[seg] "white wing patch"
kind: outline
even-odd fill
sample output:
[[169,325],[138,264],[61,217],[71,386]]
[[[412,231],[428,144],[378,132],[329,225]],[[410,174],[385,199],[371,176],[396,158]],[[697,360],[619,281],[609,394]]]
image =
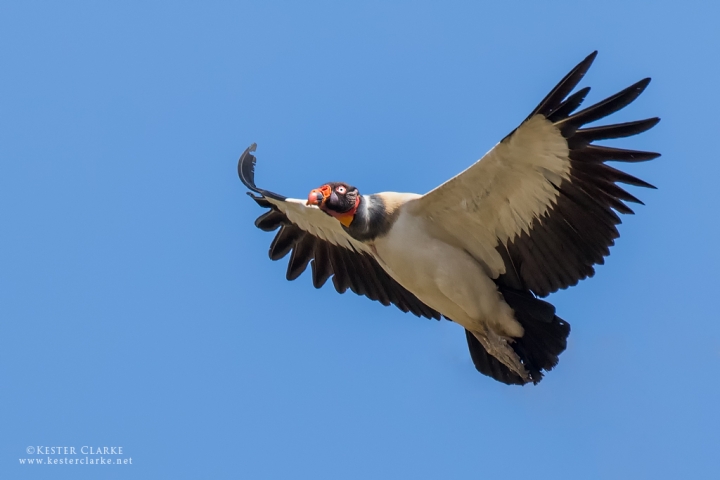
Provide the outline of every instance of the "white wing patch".
[[287,198],[283,201],[265,197],[267,200],[278,208],[283,213],[287,216],[290,221],[302,229],[319,238],[327,241],[331,243],[354,251],[371,253],[370,249],[362,243],[355,240],[347,234],[338,220],[326,214],[316,206],[312,205],[306,205],[306,200]]
[[490,274],[494,277],[504,272],[504,262],[495,249],[499,241],[506,244],[524,231],[528,233],[534,219],[543,215],[556,201],[558,192],[554,185],[559,185],[561,180],[569,178],[570,165],[568,145],[558,129],[548,120],[539,114],[525,122],[507,138],[498,144],[480,160],[461,173],[407,206],[412,213],[427,217],[435,226],[438,234],[446,239],[450,237],[488,267]]

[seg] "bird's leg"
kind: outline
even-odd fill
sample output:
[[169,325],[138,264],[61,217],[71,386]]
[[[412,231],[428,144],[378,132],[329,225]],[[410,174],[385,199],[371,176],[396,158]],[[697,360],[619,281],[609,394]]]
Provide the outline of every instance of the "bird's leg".
[[510,345],[511,339],[497,334],[491,329],[487,328],[484,332],[474,331],[472,332],[485,349],[490,354],[519,376],[526,382],[533,381],[517,355]]

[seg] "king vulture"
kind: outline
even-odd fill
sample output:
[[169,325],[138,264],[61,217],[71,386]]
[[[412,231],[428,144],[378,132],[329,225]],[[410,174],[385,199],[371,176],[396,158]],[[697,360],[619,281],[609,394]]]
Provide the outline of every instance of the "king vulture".
[[577,112],[590,87],[574,90],[597,55],[594,51],[563,78],[516,129],[469,168],[424,195],[389,192],[362,195],[354,185],[332,181],[310,191],[307,199],[291,199],[254,185],[255,143],[241,155],[238,166],[239,177],[259,206],[268,209],[254,224],[263,231],[278,230],[268,252],[273,261],[290,254],[286,278],[293,281],[311,265],[313,286],[320,289],[330,277],[338,293],[350,291],[423,318],[452,320],[464,327],[472,361],[478,371],[506,384],[538,383],[558,362],[558,356],[564,351],[571,326],[557,315],[554,306],[540,298],[594,275],[594,265],[603,263],[618,235],[619,214],[633,214],[625,202],[643,203],[616,183],[652,188],[650,184],[605,164],[609,161],[636,162],[654,159],[660,154],[598,145],[594,141],[633,136],[656,126],[660,118],[589,127],[584,126],[617,112],[635,100],[651,82],[649,77],[600,102]]

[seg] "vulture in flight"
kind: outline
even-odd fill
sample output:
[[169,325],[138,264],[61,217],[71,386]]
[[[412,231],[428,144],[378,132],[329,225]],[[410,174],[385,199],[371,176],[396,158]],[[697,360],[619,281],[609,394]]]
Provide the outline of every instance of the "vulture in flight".
[[254,185],[255,143],[242,154],[237,168],[240,178],[257,204],[268,210],[254,222],[263,231],[278,231],[268,251],[272,261],[290,255],[286,278],[294,281],[311,265],[313,286],[320,288],[330,279],[338,293],[350,291],[421,317],[452,320],[464,327],[471,358],[478,371],[508,385],[537,384],[558,362],[558,357],[565,349],[570,326],[543,297],[593,275],[595,264],[602,264],[618,234],[619,214],[633,214],[626,202],[643,203],[617,183],[653,188],[650,184],[610,166],[606,162],[639,162],[657,158],[657,153],[608,147],[593,142],[635,135],[654,127],[660,118],[585,127],[620,110],[635,100],[651,82],[649,77],[590,107],[578,109],[591,88],[575,89],[596,57],[595,51],[568,73],[515,130],[469,168],[424,195],[390,192],[363,194],[349,183],[331,182],[310,191],[307,199],[291,199]]

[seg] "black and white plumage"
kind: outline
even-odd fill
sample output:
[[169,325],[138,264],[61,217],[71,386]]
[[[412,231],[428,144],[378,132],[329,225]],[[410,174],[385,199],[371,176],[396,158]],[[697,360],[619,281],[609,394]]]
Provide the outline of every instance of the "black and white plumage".
[[589,86],[571,94],[592,63],[597,52],[593,52],[567,75],[530,114],[524,122],[471,167],[424,195],[388,192],[362,196],[354,186],[332,182],[312,191],[306,200],[291,199],[256,187],[254,180],[255,144],[241,155],[237,170],[243,183],[257,195],[250,194],[259,205],[270,210],[255,221],[257,227],[268,232],[280,228],[270,248],[270,259],[277,260],[291,253],[286,278],[293,281],[311,264],[313,285],[319,289],[330,277],[337,292],[350,291],[425,318],[447,318],[464,326],[472,359],[478,371],[507,384],[536,383],[556,365],[569,335],[570,325],[555,315],[555,307],[539,298],[593,275],[595,264],[602,264],[618,235],[619,213],[633,213],[625,202],[642,203],[616,183],[653,188],[650,184],[607,165],[606,161],[637,162],[659,157],[657,153],[621,149],[595,145],[594,141],[632,136],[654,127],[659,118],[582,128],[627,106],[648,86],[649,77],[592,106],[576,112],[589,90]]

